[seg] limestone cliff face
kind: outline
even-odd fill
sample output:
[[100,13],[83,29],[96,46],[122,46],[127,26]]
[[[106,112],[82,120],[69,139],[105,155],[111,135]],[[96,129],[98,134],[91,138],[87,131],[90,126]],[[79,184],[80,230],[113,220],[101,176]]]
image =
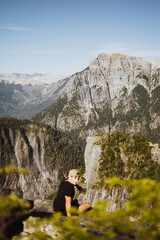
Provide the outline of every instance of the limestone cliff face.
[[101,154],[101,147],[95,143],[98,141],[98,137],[88,137],[86,141],[85,156],[84,154],[85,159],[86,173],[86,178],[87,188],[88,190],[91,186],[99,181],[98,168],[99,170],[99,161]]
[[[88,68],[81,72],[75,74],[70,77],[60,98],[48,109],[39,114],[39,120],[54,125],[58,128],[65,130],[79,130],[81,134],[87,133],[86,136],[93,136],[97,134],[107,133],[116,131],[120,131],[126,134],[141,134],[146,136],[153,140],[158,141],[159,136],[155,130],[159,128],[160,122],[160,115],[159,111],[160,101],[159,95],[160,85],[160,61],[151,62],[141,58],[132,57],[119,54],[100,54],[96,59],[91,62]],[[55,112],[55,105],[60,106],[59,110]],[[62,99],[66,99],[65,100],[62,105]]]
[[[64,134],[47,126],[38,124],[31,121],[27,121],[12,119],[1,119],[0,124],[0,168],[10,165],[20,168],[26,168],[28,171],[28,175],[18,174],[0,175],[0,192],[5,195],[8,194],[13,193],[22,198],[34,200],[38,198],[45,199],[55,192],[58,187],[61,175],[66,174],[69,168],[76,168],[78,163],[79,167],[83,165],[83,160],[81,160],[81,155],[83,156],[83,152],[81,153],[81,146],[77,143],[74,149],[75,144],[72,138],[68,137]],[[79,160],[80,163],[74,162]],[[76,155],[78,155],[78,160]]]
[[[57,174],[58,170],[51,167],[49,161],[45,161],[45,142],[47,142],[47,137],[48,137],[43,129],[40,130],[33,125],[28,126],[24,136],[19,130],[15,130],[9,129],[8,134],[6,130],[6,132],[1,132],[1,141],[5,141],[3,145],[1,145],[1,167],[7,165],[11,165],[15,166],[19,168],[22,167],[28,169],[28,175],[19,174],[15,176],[15,174],[6,176],[1,182],[3,189],[3,193],[9,193],[11,192],[25,199],[45,198],[54,191],[58,183],[57,178]],[[3,151],[7,146],[11,148],[8,152]]]

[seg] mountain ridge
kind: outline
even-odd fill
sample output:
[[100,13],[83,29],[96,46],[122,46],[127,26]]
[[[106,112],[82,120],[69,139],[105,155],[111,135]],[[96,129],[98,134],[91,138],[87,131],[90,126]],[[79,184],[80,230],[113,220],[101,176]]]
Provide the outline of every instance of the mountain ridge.
[[19,92],[13,88],[13,98],[20,102],[16,105],[12,105],[11,101],[7,106],[1,101],[2,108],[0,117],[6,116],[21,118],[32,118],[35,114],[38,120],[62,130],[67,131],[75,130],[85,136],[113,132],[117,130],[126,134],[142,134],[154,141],[158,141],[160,124],[160,115],[159,111],[160,105],[160,60],[151,61],[141,58],[115,53],[112,54],[100,53],[97,58],[92,61],[87,68],[68,77],[46,86],[39,86],[39,89],[35,88],[34,91],[31,86],[27,86],[28,89],[23,89]]
[[[104,132],[110,132],[119,131],[125,134],[141,134],[146,136],[153,140],[157,141],[159,137],[158,133],[155,132],[160,126],[160,119],[158,107],[160,104],[160,99],[158,94],[160,86],[160,72],[159,68],[160,64],[160,60],[152,62],[144,59],[115,53],[117,54],[100,54],[97,58],[93,60],[87,68],[80,72],[72,75],[69,79],[62,94],[57,99],[55,103],[41,112],[35,117],[40,121],[47,123],[65,131],[78,130],[83,135],[84,130],[88,136],[89,135],[100,134]],[[59,111],[58,116],[54,115],[54,110],[55,108],[63,98],[67,98],[65,104],[61,107],[63,111]]]

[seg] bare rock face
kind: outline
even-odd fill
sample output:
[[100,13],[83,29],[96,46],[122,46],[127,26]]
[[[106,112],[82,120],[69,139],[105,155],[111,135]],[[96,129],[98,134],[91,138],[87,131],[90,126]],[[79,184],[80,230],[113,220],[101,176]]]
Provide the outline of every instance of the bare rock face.
[[33,207],[32,212],[38,212],[36,213],[40,212],[49,213],[53,213],[53,200],[49,200],[43,199],[44,200],[40,199],[36,199],[34,202],[34,206]]
[[[17,177],[14,173],[13,177],[9,175],[2,181],[3,189],[3,193],[11,193],[15,194],[24,199],[25,199],[46,198],[49,194],[53,193],[58,183],[57,177],[58,169],[54,168],[49,161],[45,161],[45,144],[47,141],[47,134],[45,133],[45,129],[40,129],[33,125],[29,125],[24,135],[21,131],[17,130],[13,130],[9,129],[8,135],[2,132],[1,138],[9,147],[9,142],[12,149],[8,154],[1,151],[1,155],[4,159],[1,158],[1,164],[7,165],[11,165],[15,166],[19,168],[26,168],[28,171],[28,175],[19,174]],[[1,145],[2,149],[4,147]]]
[[[155,129],[159,129],[160,121],[160,115],[159,111],[160,101],[159,95],[160,83],[160,70],[159,72],[160,61],[153,61],[153,62],[140,58],[133,57],[120,54],[100,54],[96,59],[91,62],[88,68],[81,72],[75,74],[70,77],[61,95],[52,106],[42,113],[38,115],[38,119],[49,124],[51,124],[61,129],[69,131],[73,130],[78,130],[82,136],[92,136],[105,133],[111,133],[115,131],[119,131],[125,134],[141,134],[148,137],[152,140],[159,141],[159,136]],[[60,106],[58,107],[55,112],[55,106]],[[65,99],[64,103],[61,99]]]
[[85,159],[86,173],[86,177],[87,189],[88,189],[95,183],[99,181],[99,177],[97,169],[98,171],[99,167],[99,161],[101,153],[101,149],[99,145],[96,145],[96,143],[98,139],[97,137],[88,137],[87,140],[87,142],[85,150]]

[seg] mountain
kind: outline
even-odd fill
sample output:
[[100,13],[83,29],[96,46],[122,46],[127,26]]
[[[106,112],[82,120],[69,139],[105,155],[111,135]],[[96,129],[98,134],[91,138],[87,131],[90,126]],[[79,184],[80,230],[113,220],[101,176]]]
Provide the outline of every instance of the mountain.
[[[118,54],[101,54],[95,59],[94,59],[86,69],[71,76],[48,85],[40,83],[26,85],[18,84],[18,80],[26,79],[45,79],[45,76],[36,74],[31,76],[27,75],[16,74],[5,76],[0,75],[3,80],[0,84],[0,117],[6,116],[11,117],[32,119],[36,114],[35,119],[62,130],[67,131],[75,130],[85,137],[118,131],[128,135],[137,134],[143,135],[155,142],[159,142],[160,122],[160,60],[150,61],[140,58]],[[17,82],[6,82],[8,79],[17,79]]]
[[[38,74],[30,75],[21,74],[3,75],[1,73],[0,78],[0,117],[14,117],[23,119],[25,118],[29,119],[33,117],[37,113],[48,106],[53,103],[55,99],[59,96],[59,92],[65,83],[65,80],[55,81],[54,77],[49,75],[42,75]],[[49,84],[46,82],[50,82],[52,79],[53,83]],[[57,80],[60,76],[56,78]]]
[[69,78],[64,86],[62,91],[59,96],[53,104],[36,115],[34,119],[45,123],[65,131],[69,131],[74,130],[79,132],[83,136],[91,136],[118,131],[128,135],[137,134],[143,135],[147,137],[152,141],[156,142],[160,142],[160,69],[160,60],[150,61],[140,58],[114,53],[116,54],[100,54],[97,58],[93,60],[87,68],[81,72],[74,74]]

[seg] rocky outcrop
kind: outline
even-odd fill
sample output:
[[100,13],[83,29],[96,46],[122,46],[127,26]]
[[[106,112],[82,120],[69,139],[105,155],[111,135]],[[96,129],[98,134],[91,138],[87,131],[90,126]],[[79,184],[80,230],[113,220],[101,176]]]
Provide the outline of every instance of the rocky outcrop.
[[[25,240],[29,238],[31,239],[35,239],[35,234],[37,230],[37,228],[40,232],[46,234],[44,235],[50,238],[48,239],[57,239],[58,236],[59,238],[59,234],[55,226],[47,219],[42,219],[40,223],[40,218],[30,217],[25,221],[23,223],[23,232],[16,238],[19,240]],[[38,225],[40,225],[39,227],[38,229]],[[36,239],[38,239],[37,236]]]
[[29,215],[34,215],[34,213],[51,213],[55,212],[53,210],[53,200],[40,199],[36,199],[35,201],[34,199],[34,204],[32,205],[34,205],[31,211],[31,214]]
[[98,168],[99,170],[99,161],[101,154],[101,147],[95,143],[98,141],[98,137],[88,137],[86,142],[85,155],[85,165],[86,173],[85,171],[86,183],[87,189],[91,188],[91,186],[99,181]]
[[[123,132],[125,134],[141,134],[146,136],[155,141],[159,141],[159,136],[155,129],[159,129],[159,121],[160,115],[159,110],[160,100],[159,96],[160,82],[160,73],[159,69],[160,61],[155,61],[153,62],[140,58],[133,57],[120,54],[100,54],[96,59],[91,62],[88,68],[81,72],[75,74],[70,77],[60,98],[51,106],[38,115],[38,119],[42,121],[53,125],[61,129],[69,131],[74,129],[79,131],[81,135],[90,136],[117,131]],[[55,106],[60,106],[60,109],[55,118]],[[63,98],[67,99],[61,105]]]

